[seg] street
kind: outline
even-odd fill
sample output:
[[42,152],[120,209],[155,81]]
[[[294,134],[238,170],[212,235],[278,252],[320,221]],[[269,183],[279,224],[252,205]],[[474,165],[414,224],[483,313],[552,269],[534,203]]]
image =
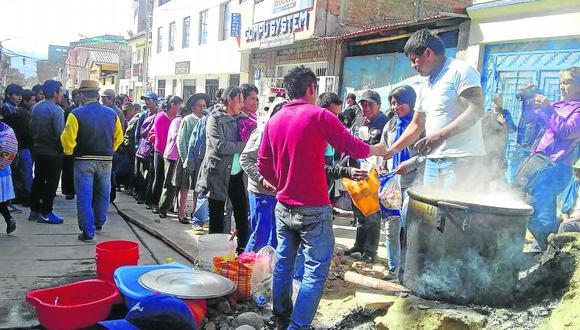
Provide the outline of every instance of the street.
[[[131,240],[140,242],[140,255],[139,264],[147,265],[166,262],[167,257],[182,264],[193,266],[188,260],[157,238],[136,226],[128,223],[119,216],[113,204],[109,209],[108,221],[93,243],[80,242],[77,238],[78,228],[76,221],[76,202],[66,200],[60,194],[55,200],[55,211],[66,219],[63,225],[50,225],[27,221],[29,209],[23,208],[22,214],[13,215],[17,221],[17,231],[11,235],[0,234],[0,248],[3,252],[0,256],[0,329],[25,328],[39,326],[34,310],[25,300],[26,293],[30,290],[57,286],[95,277],[95,243],[111,240]],[[193,258],[197,255],[196,244],[198,236],[192,233],[191,227],[179,223],[176,216],[170,215],[159,222],[154,221],[159,217],[134,202],[134,199],[120,192],[115,203],[122,213],[162,234],[189,254]],[[354,243],[355,228],[348,225],[351,220],[347,217],[337,217],[335,221],[336,249],[342,251]],[[382,242],[379,251],[379,257],[384,260],[386,251]],[[336,302],[328,301],[329,306],[336,309]]]

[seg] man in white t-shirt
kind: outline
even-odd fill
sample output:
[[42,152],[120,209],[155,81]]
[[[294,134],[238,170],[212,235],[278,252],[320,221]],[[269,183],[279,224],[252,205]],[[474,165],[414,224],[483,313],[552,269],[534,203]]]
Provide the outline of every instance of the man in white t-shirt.
[[481,120],[484,113],[482,90],[479,73],[465,63],[445,56],[445,47],[443,41],[427,28],[414,33],[404,47],[404,52],[411,62],[411,66],[418,71],[421,76],[427,77],[418,91],[417,106],[413,119],[399,140],[390,147],[387,154],[388,158],[415,142],[425,130],[427,136],[414,144],[420,153],[427,155],[427,160],[425,165],[424,184],[448,188],[453,186],[458,182],[464,182],[465,178],[474,172],[469,163],[486,154],[482,133]]

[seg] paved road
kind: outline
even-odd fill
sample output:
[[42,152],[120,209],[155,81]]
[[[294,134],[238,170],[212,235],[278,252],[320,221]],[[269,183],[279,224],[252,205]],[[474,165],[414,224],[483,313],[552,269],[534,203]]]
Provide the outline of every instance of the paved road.
[[[27,327],[38,325],[34,309],[25,302],[25,293],[33,289],[56,286],[95,277],[95,244],[100,241],[123,239],[139,241],[135,233],[127,223],[111,209],[109,213],[108,221],[93,243],[80,242],[77,238],[79,231],[77,224],[75,201],[67,201],[58,196],[55,202],[55,212],[65,218],[65,223],[60,225],[50,225],[27,221],[29,210],[14,216],[17,221],[17,229],[11,236],[5,235],[5,222],[1,221],[0,230],[0,329]],[[165,247],[141,232],[141,235],[152,249],[159,254],[155,257],[141,244],[139,264],[155,264],[155,258],[160,259],[165,255],[172,256]]]
[[[197,256],[197,241],[200,235],[194,235],[190,225],[186,225],[179,223],[176,215],[169,214],[167,218],[161,219],[149,210],[145,209],[144,205],[140,205],[135,203],[134,199],[123,193],[117,195],[116,205],[122,213],[162,234],[181,247],[193,257]],[[353,216],[337,216],[334,221],[334,229],[336,241],[336,250],[342,250],[350,248],[354,243],[356,232],[356,228],[349,225]],[[381,234],[380,244],[378,254],[380,258],[386,258],[385,235]],[[192,211],[188,209],[188,214]],[[193,199],[190,196],[189,200]]]
[[[102,241],[121,239],[138,241],[140,245],[140,264],[152,264],[165,262],[166,258],[191,266],[190,262],[166,244],[134,225],[128,223],[119,216],[114,206],[110,207],[108,221],[93,243],[80,242],[77,238],[79,231],[76,218],[76,201],[66,201],[61,195],[55,199],[55,212],[65,218],[65,223],[61,225],[50,225],[27,221],[29,209],[24,209],[24,213],[14,216],[17,221],[17,230],[10,236],[6,235],[4,221],[0,222],[0,329],[26,328],[38,326],[38,322],[33,308],[26,303],[25,294],[30,290],[56,286],[95,277],[95,243]],[[192,257],[197,256],[197,241],[199,235],[193,234],[190,226],[181,224],[172,215],[157,222],[158,216],[145,209],[144,205],[137,205],[133,199],[124,193],[119,193],[115,203],[121,212],[159,232],[184,250]],[[350,247],[354,243],[355,229],[347,224],[351,221],[348,217],[336,217],[335,222],[336,248],[341,249]],[[379,256],[385,258],[384,235],[382,235]]]

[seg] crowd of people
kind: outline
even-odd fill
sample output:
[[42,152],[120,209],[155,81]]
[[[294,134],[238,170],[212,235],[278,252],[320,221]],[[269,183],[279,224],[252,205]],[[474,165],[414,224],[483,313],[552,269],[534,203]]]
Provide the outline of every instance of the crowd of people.
[[[190,224],[196,234],[204,234],[204,225],[209,221],[209,233],[231,233],[230,215],[234,218],[239,252],[256,251],[269,244],[277,249],[273,281],[273,307],[280,329],[306,329],[311,323],[320,300],[334,250],[333,205],[353,209],[356,228],[355,244],[343,253],[358,254],[367,263],[376,260],[382,222],[386,229],[388,280],[397,280],[403,263],[407,197],[397,212],[365,214],[342,191],[338,179],[364,180],[369,173],[362,163],[376,155],[380,172],[399,174],[402,196],[412,186],[424,185],[455,190],[481,173],[471,170],[475,164],[485,164],[489,171],[508,171],[503,158],[508,133],[517,132],[522,156],[518,175],[519,189],[529,194],[534,211],[528,227],[541,248],[546,248],[548,234],[558,230],[556,197],[565,190],[566,207],[562,209],[565,230],[578,230],[578,183],[572,179],[572,164],[577,163],[580,134],[580,68],[570,68],[561,73],[561,100],[553,103],[538,93],[521,98],[524,106],[517,126],[508,111],[503,110],[501,96],[494,97],[492,112],[484,111],[480,74],[462,61],[445,56],[445,45],[437,35],[426,29],[412,35],[403,49],[413,68],[426,80],[419,86],[402,85],[392,90],[385,101],[375,90],[364,91],[360,97],[350,93],[344,103],[336,93],[319,93],[315,73],[302,65],[290,70],[283,80],[287,96],[274,98],[259,117],[258,89],[249,83],[220,90],[213,105],[208,94],[198,93],[185,100],[175,95],[162,100],[152,91],[139,96],[145,107],[111,90],[100,91],[96,81],[85,80],[71,93],[72,105],[60,82],[49,80],[29,91],[15,85],[8,86],[2,111],[1,142],[4,151],[19,144],[11,166],[0,166],[0,212],[6,220],[8,234],[17,226],[9,213],[20,211],[14,204],[30,207],[29,220],[59,225],[64,220],[52,211],[58,185],[67,199],[76,199],[80,240],[90,242],[106,223],[108,206],[122,187],[160,221],[173,211],[181,224]],[[291,299],[292,281],[302,281],[294,306]],[[381,112],[382,102],[387,102],[390,111]],[[187,215],[188,201],[194,211]]]

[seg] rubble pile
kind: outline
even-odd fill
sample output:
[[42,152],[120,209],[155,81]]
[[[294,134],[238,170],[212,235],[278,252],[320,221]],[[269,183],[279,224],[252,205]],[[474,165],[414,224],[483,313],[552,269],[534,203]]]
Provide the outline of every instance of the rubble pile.
[[[487,306],[463,306],[422,299],[408,292],[406,288],[395,283],[382,280],[387,272],[383,263],[367,264],[339,254],[334,256],[323,296],[313,324],[314,329],[356,329],[360,330],[412,328],[421,329],[512,329],[516,328],[535,329],[575,329],[580,321],[580,266],[580,233],[569,233],[553,236],[550,241],[552,246],[544,253],[537,256],[527,272],[523,272],[517,292],[519,303],[508,308],[495,308]],[[217,330],[230,330],[275,329],[275,319],[270,309],[257,307],[254,302],[236,304],[224,298],[209,300],[207,316],[200,329]]]
[[274,317],[271,310],[267,308],[259,308],[253,301],[237,304],[225,298],[207,300],[208,307],[206,317],[201,324],[200,329],[213,330],[228,330],[232,329],[239,330],[246,330],[275,329]]
[[[527,271],[522,273],[517,292],[519,304],[505,308],[494,308],[486,306],[463,306],[422,299],[401,290],[395,284],[381,289],[358,286],[344,281],[348,274],[355,272],[368,278],[381,279],[384,275],[383,265],[368,265],[340,255],[334,257],[331,272],[334,280],[328,281],[332,287],[343,286],[350,287],[353,292],[349,295],[343,293],[341,304],[330,305],[334,308],[333,314],[343,316],[333,322],[317,323],[317,328],[350,329],[393,329],[406,328],[429,329],[512,329],[517,328],[536,329],[575,329],[580,322],[580,259],[580,233],[567,233],[550,237],[550,248],[542,254],[537,256]],[[328,301],[333,299],[333,291],[323,297],[317,316],[318,320],[327,312]]]

